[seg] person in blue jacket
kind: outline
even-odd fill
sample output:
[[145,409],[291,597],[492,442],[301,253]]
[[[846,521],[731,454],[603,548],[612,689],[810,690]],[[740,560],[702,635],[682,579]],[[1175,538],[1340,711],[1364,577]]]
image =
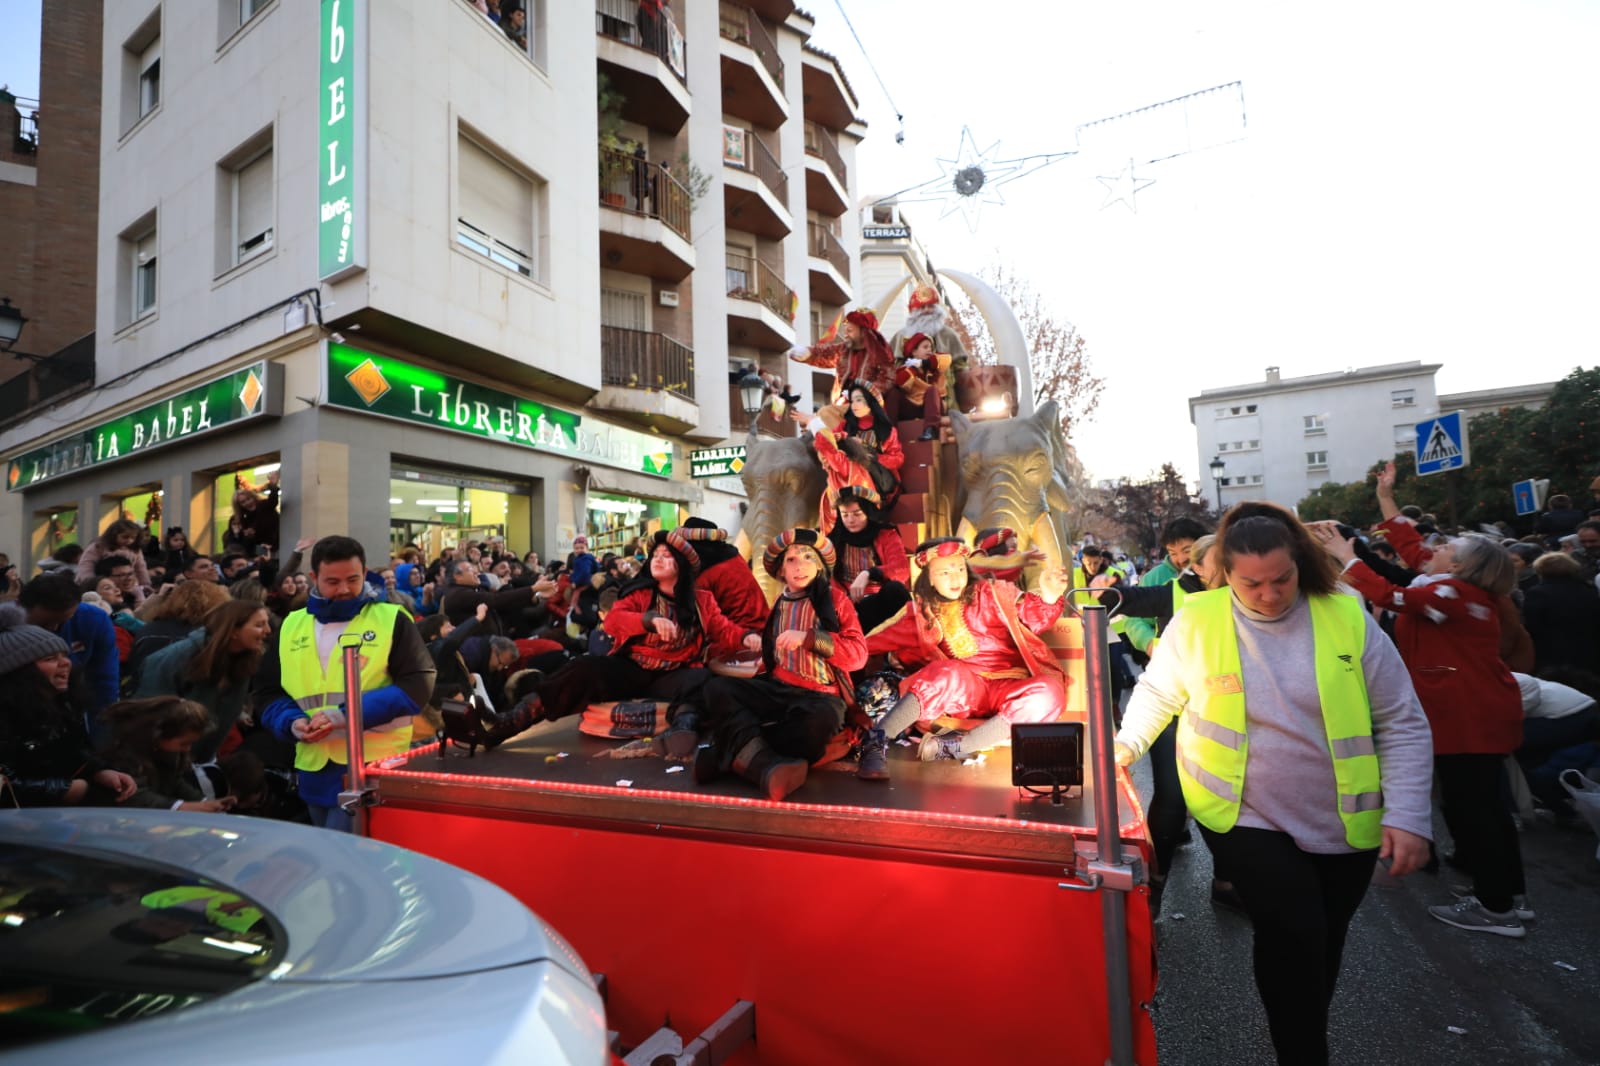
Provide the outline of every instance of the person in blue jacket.
[[119,698],[120,669],[114,624],[106,612],[98,610],[80,610],[81,594],[71,575],[45,574],[31,579],[22,589],[18,602],[26,613],[28,623],[54,633],[68,644],[73,666],[79,670],[87,688],[86,727],[94,745],[97,749],[110,739],[110,729],[100,722],[101,712]]

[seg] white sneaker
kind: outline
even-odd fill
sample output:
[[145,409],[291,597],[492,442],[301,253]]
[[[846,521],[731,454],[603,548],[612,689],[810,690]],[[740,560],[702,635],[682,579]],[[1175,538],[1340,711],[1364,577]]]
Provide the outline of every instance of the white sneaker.
[[1501,914],[1489,911],[1472,895],[1467,895],[1453,904],[1428,907],[1429,914],[1444,923],[1464,930],[1490,933],[1511,938],[1523,938],[1526,932],[1521,920],[1514,911]]
[[[1519,919],[1525,922],[1536,920],[1536,913],[1529,905],[1528,898],[1525,894],[1513,895],[1513,909]],[[1451,894],[1458,899],[1473,895],[1473,887],[1470,883],[1458,882],[1448,885]]]

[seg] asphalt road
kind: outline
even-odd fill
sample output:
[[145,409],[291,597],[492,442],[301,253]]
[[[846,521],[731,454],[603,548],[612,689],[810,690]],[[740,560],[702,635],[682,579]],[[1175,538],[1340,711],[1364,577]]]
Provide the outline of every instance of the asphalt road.
[[[1330,1026],[1331,1061],[1342,1066],[1595,1066],[1600,1063],[1600,870],[1593,833],[1559,829],[1541,820],[1526,827],[1521,838],[1531,905],[1538,915],[1522,940],[1456,930],[1427,916],[1426,905],[1450,902],[1448,865],[1437,876],[1421,873],[1396,881],[1380,871],[1352,925]],[[1153,1014],[1162,1066],[1249,1066],[1275,1062],[1251,971],[1251,930],[1247,919],[1210,904],[1210,854],[1197,832],[1175,859],[1156,929],[1161,980]],[[1141,761],[1134,777],[1148,800],[1148,766]],[[1435,838],[1449,846],[1443,825],[1437,825]]]

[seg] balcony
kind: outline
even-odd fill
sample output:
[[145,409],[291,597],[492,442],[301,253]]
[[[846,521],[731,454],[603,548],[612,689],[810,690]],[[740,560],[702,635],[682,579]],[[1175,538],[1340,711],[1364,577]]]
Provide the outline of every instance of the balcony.
[[786,351],[797,343],[793,322],[797,297],[784,281],[782,273],[758,258],[729,252],[726,257],[726,287],[730,342],[770,351]]
[[849,257],[839,239],[824,225],[808,223],[809,280],[813,303],[844,304],[851,302]]
[[681,281],[693,272],[695,260],[690,231],[691,203],[687,189],[667,170],[659,164],[612,149],[600,149],[600,159],[603,175],[600,185],[600,255],[604,266],[674,282]]
[[22,356],[18,353],[9,353],[13,359],[29,362],[24,370],[0,383],[0,427],[32,415],[41,406],[88,390],[93,386],[95,374],[95,333],[90,333],[48,357]]
[[613,86],[624,99],[621,117],[655,130],[676,133],[682,128],[691,111],[691,98],[686,86],[686,48],[683,36],[669,16],[649,22],[638,15],[639,5],[632,0],[596,0],[597,54]]
[[695,399],[693,353],[689,347],[659,333],[601,325],[602,388],[587,405],[620,416],[639,425],[664,433],[680,434],[697,426],[700,412]]
[[858,120],[855,113],[859,105],[838,61],[835,57],[807,44],[802,47],[802,69],[803,113],[807,120],[817,122],[833,130],[846,130]]
[[772,239],[783,239],[794,229],[794,223],[788,207],[788,179],[775,155],[760,134],[736,126],[724,125],[724,192],[725,224],[729,229],[742,230]]
[[769,406],[764,406],[754,417],[744,411],[742,398],[737,388],[730,387],[729,413],[730,427],[730,439],[741,439],[746,437],[753,422],[762,437],[793,437],[799,434],[800,426],[790,418],[774,419]]
[[847,170],[839,152],[836,138],[832,132],[812,122],[807,122],[805,126],[806,180],[807,207],[831,217],[839,217],[848,211]]
[[744,4],[720,0],[719,18],[722,106],[725,111],[764,127],[777,128],[790,117],[784,94],[784,67],[771,33],[754,11]]

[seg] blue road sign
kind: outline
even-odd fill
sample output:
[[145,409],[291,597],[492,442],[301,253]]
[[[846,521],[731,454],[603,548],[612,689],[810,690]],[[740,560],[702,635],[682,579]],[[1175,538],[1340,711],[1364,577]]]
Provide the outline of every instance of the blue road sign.
[[1539,511],[1533,480],[1529,479],[1512,484],[1515,507],[1515,513],[1519,516],[1535,514]]
[[1455,411],[1415,424],[1416,450],[1416,466],[1418,475],[1429,475],[1463,467],[1468,464],[1468,445],[1465,420],[1461,411]]

